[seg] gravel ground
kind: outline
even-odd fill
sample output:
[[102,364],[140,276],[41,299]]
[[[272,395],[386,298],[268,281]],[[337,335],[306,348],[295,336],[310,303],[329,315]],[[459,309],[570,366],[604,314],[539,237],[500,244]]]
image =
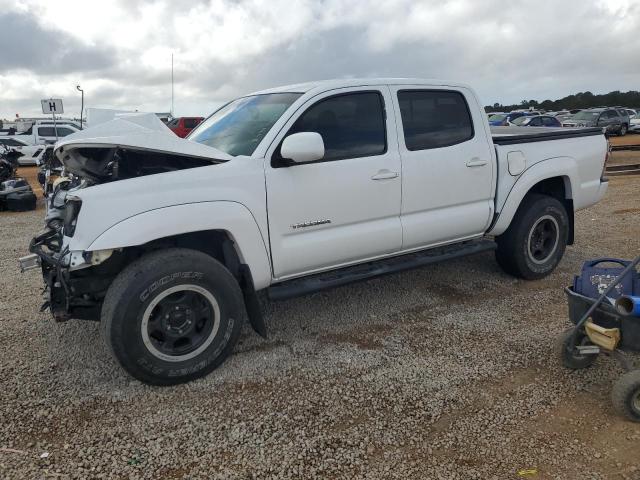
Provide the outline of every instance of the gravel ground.
[[561,368],[553,350],[557,335],[568,326],[563,289],[586,258],[606,255],[628,257],[640,253],[640,177],[613,178],[607,198],[597,206],[577,214],[577,244],[569,248],[559,269],[547,279],[528,283],[503,275],[489,253],[284,302],[265,305],[270,336],[266,341],[245,328],[235,354],[209,377],[186,385],[164,389],[145,386],[127,377],[102,346],[97,323],[77,321],[57,324],[39,310],[41,280],[35,271],[20,275],[15,262],[41,224],[42,211],[0,215],[0,329],[0,479],[81,478],[221,478],[343,478],[498,479],[521,478],[517,471],[531,468],[530,479],[640,479],[640,426],[616,417],[609,402],[610,387],[622,371],[614,361],[604,356],[589,370],[572,373]]

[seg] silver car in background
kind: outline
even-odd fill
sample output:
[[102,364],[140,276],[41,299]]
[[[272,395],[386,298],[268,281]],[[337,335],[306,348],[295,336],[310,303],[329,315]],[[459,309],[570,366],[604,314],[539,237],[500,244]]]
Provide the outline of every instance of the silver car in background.
[[606,135],[615,134],[623,136],[627,133],[629,126],[629,120],[628,116],[622,116],[616,108],[591,108],[580,111],[570,118],[562,122],[562,127],[601,127]]

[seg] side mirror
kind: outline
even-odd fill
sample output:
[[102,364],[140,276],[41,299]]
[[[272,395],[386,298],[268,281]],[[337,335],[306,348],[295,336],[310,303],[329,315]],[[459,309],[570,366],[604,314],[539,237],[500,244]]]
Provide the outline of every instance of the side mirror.
[[291,135],[285,138],[281,146],[281,154],[282,158],[291,160],[296,163],[310,162],[322,159],[325,153],[324,144],[322,137],[318,132],[300,132]]

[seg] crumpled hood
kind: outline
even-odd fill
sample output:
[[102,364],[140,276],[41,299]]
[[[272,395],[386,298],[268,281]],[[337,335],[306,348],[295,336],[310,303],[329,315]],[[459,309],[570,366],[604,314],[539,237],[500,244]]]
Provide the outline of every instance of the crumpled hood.
[[61,162],[65,163],[65,157],[68,153],[80,148],[124,148],[145,151],[159,152],[199,158],[210,159],[215,163],[232,159],[233,157],[215,148],[178,137],[172,132],[152,113],[119,114],[114,120],[108,121],[67,136],[56,144],[54,152]]

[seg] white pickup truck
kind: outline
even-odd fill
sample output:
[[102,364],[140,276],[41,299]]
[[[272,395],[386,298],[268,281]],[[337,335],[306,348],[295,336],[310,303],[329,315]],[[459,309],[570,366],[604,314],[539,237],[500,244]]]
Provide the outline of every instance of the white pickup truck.
[[574,236],[574,212],[598,202],[606,192],[607,180],[602,177],[609,147],[600,129],[544,129],[509,127],[493,135],[476,95],[469,87],[455,83],[412,79],[330,80],[276,88],[238,98],[218,109],[184,140],[175,136],[153,116],[125,116],[68,137],[56,145],[55,152],[70,178],[58,182],[47,215],[47,231],[31,241],[32,255],[20,259],[24,269],[41,266],[49,292],[47,304],[57,321],[72,318],[101,320],[106,341],[123,367],[138,380],[164,386],[200,377],[217,367],[231,353],[245,319],[262,335],[267,334],[256,292],[265,290],[271,299],[282,299],[456,257],[495,249],[498,263],[507,273],[527,279],[543,278],[556,267]]
[[32,126],[26,131],[12,135],[8,135],[0,136],[0,139],[15,139],[27,145],[42,145],[53,144],[58,140],[62,138],[75,133],[81,130],[76,124],[68,121],[57,121],[55,127],[53,121],[46,120],[34,122]]

